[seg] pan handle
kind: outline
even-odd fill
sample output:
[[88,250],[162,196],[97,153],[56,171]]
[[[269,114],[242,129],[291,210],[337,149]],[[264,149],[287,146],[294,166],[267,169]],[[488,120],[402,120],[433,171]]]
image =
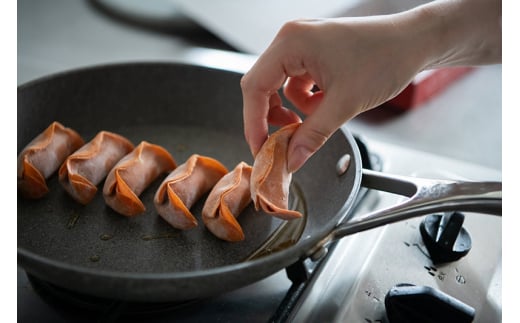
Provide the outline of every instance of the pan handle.
[[324,251],[324,246],[330,242],[351,234],[367,230],[414,217],[437,212],[458,211],[477,212],[500,216],[502,212],[502,182],[479,182],[435,180],[388,174],[367,169],[363,169],[362,176],[362,186],[405,196],[410,198],[401,203],[384,209],[375,211],[358,217],[339,225],[313,248],[307,254],[312,258],[320,257],[320,251]]

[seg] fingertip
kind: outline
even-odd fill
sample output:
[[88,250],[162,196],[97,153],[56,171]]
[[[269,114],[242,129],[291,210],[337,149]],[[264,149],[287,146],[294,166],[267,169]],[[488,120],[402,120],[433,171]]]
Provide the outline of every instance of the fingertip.
[[288,171],[294,172],[300,169],[314,153],[318,151],[325,143],[329,137],[329,133],[327,130],[319,128],[320,123],[316,124],[312,122],[315,118],[315,116],[311,116],[305,120],[295,132],[292,137],[288,149]]
[[263,143],[268,138],[266,137],[263,138],[255,137],[248,136],[246,133],[245,138],[248,145],[253,158],[255,158],[259,151]]
[[248,101],[244,100],[243,115],[244,137],[254,158],[256,155],[264,141],[267,139],[268,132],[267,115],[268,111],[267,98],[260,96],[255,99]]
[[293,173],[299,170],[312,155],[313,155],[314,151],[310,150],[308,147],[299,145],[295,147],[289,152],[287,165],[289,173]]
[[299,130],[303,124],[303,122],[292,136],[289,143],[287,155],[287,164],[288,172],[293,173],[299,170],[306,162],[314,152],[312,148],[305,139],[306,139],[304,134],[303,136]]

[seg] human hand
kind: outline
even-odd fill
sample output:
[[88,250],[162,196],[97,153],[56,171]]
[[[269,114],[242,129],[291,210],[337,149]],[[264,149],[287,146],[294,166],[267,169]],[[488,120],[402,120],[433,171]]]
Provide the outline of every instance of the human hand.
[[[330,19],[326,20],[295,21],[288,23],[282,28],[270,46],[243,79],[244,117],[245,135],[254,156],[268,136],[268,124],[281,126],[301,120],[296,113],[284,107],[277,90],[283,87],[285,96],[307,117],[292,138],[288,150],[288,169],[294,171],[301,167],[306,160],[323,145],[330,136],[344,123],[363,111],[375,107],[398,94],[424,66],[423,62],[416,56],[407,51],[398,27],[392,20],[360,19]],[[316,84],[318,91],[310,91]]]
[[[483,39],[495,37],[494,20],[487,24],[484,18],[491,12],[495,19],[499,1],[489,0],[436,1],[419,9],[391,15],[367,17],[292,21],[283,26],[271,44],[251,69],[242,79],[244,125],[245,137],[254,156],[268,137],[268,124],[279,126],[301,121],[295,112],[283,107],[278,91],[282,87],[285,95],[306,117],[302,124],[292,137],[288,149],[288,169],[295,172],[315,153],[340,126],[360,113],[384,103],[401,92],[419,72],[427,68],[470,63],[483,63],[496,59],[496,54],[485,58],[487,48],[497,44],[491,41],[488,46],[482,46],[482,54],[474,47],[482,44]],[[316,85],[319,91],[310,91]]]

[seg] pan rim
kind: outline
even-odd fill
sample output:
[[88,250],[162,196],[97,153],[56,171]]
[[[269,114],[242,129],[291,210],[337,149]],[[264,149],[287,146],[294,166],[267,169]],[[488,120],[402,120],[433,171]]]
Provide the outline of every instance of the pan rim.
[[130,60],[115,62],[104,62],[81,66],[74,67],[46,74],[27,81],[21,84],[17,85],[17,90],[19,91],[27,87],[32,86],[35,84],[61,77],[66,77],[67,75],[111,68],[118,68],[142,66],[172,66],[172,65],[181,67],[198,68],[202,70],[208,70],[221,71],[226,73],[230,73],[238,75],[244,75],[238,71],[230,70],[216,66],[208,66],[201,64],[186,62],[179,60],[162,60],[156,59],[152,60],[148,59],[142,59],[140,60]]

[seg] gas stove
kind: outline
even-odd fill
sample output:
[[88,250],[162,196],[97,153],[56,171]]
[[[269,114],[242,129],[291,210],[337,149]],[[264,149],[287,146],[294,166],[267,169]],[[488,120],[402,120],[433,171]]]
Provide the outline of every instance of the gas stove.
[[[131,303],[95,298],[61,289],[27,275],[22,269],[18,268],[18,321],[23,322],[43,321],[62,322],[115,322],[131,320],[151,322],[169,322],[173,320],[181,322],[318,322],[414,322],[414,315],[430,317],[439,311],[461,310],[468,320],[459,322],[500,322],[502,313],[501,254],[501,217],[466,212],[463,227],[471,238],[471,250],[459,260],[437,263],[431,256],[420,231],[421,224],[427,217],[420,217],[351,235],[332,244],[326,256],[316,261],[306,259],[249,286],[208,299],[181,303]],[[364,165],[387,173],[434,178],[501,181],[501,171],[387,144],[367,138],[358,139],[361,152],[365,151]],[[364,189],[353,212],[355,217],[399,202],[403,197],[388,193]],[[447,314],[441,322],[449,322],[453,315]]]

